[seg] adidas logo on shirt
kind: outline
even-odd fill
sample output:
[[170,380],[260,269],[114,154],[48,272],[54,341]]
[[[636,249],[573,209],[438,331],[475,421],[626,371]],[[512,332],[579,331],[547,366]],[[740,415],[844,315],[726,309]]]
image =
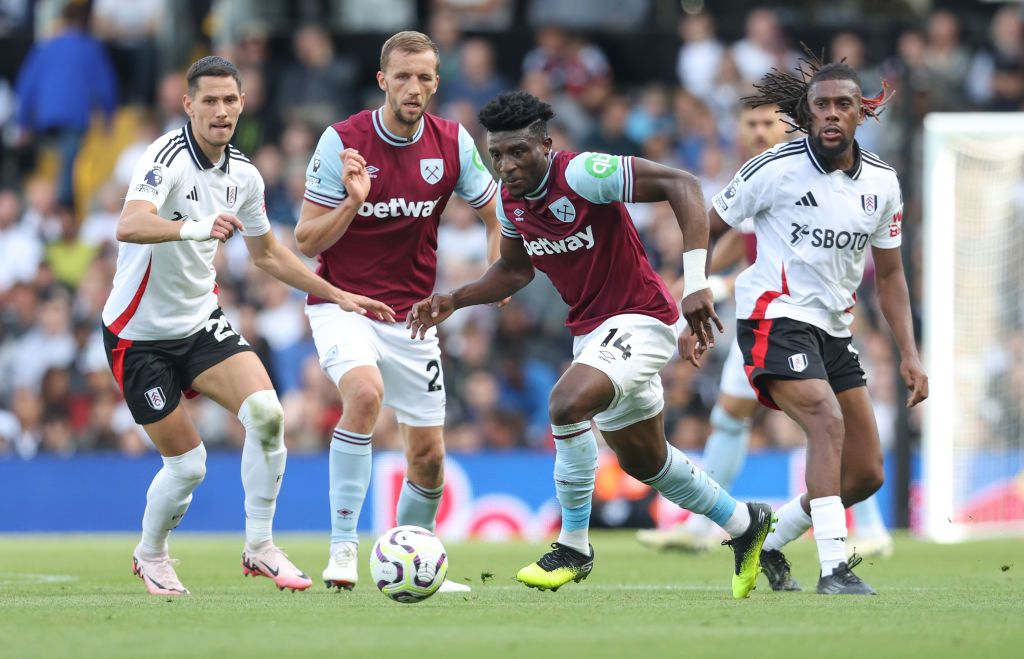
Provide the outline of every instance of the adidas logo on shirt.
[[198,196],[197,189],[193,186],[190,192],[186,195],[186,199],[194,201],[198,201]]
[[804,206],[815,207],[819,206],[815,199],[812,192],[808,191],[800,200],[797,201],[795,205]]

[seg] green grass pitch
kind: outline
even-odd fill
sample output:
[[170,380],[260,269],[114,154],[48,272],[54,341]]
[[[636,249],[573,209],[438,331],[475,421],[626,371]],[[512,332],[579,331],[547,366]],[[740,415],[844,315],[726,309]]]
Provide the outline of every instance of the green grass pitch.
[[129,570],[134,536],[0,536],[0,658],[28,657],[213,657],[217,659],[269,657],[445,657],[449,658],[550,657],[776,657],[879,658],[886,657],[1019,657],[1024,651],[1024,542],[1007,540],[938,546],[900,536],[893,559],[867,559],[857,572],[881,594],[872,598],[824,598],[812,594],[817,574],[814,542],[800,541],[789,552],[797,579],[812,593],[772,593],[763,579],[748,601],[733,601],[728,593],[732,554],[723,548],[701,557],[655,553],[636,545],[630,533],[595,533],[597,557],[593,574],[581,584],[569,584],[556,593],[529,590],[513,581],[515,570],[539,557],[544,545],[468,543],[448,545],[451,578],[470,581],[475,590],[469,595],[438,595],[419,605],[402,605],[386,600],[369,581],[366,557],[371,542],[362,542],[361,583],[353,592],[328,592],[317,578],[325,563],[326,537],[280,535],[277,540],[314,579],[314,588],[304,593],[279,592],[269,580],[242,578],[239,563],[242,537],[177,534],[171,542],[181,578],[194,595],[180,598],[150,597]]

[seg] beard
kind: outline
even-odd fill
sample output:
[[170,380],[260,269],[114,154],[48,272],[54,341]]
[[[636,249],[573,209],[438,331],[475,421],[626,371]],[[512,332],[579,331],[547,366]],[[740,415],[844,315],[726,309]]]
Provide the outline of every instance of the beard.
[[414,126],[422,117],[424,113],[424,107],[422,106],[417,110],[415,115],[411,119],[403,113],[403,105],[399,102],[392,106],[393,113],[396,119],[401,123],[407,126]]
[[826,157],[833,158],[840,156],[848,149],[852,140],[844,135],[837,145],[833,147],[828,147],[824,145],[820,134],[811,137],[812,144],[817,152]]

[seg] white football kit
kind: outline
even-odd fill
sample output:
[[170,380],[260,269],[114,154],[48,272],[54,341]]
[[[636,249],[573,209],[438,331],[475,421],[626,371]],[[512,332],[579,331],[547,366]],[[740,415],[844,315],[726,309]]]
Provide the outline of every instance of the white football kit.
[[856,161],[852,171],[827,171],[805,139],[779,145],[747,162],[728,186],[711,200],[720,217],[733,227],[752,217],[758,246],[758,260],[736,279],[737,318],[748,320],[788,318],[818,327],[833,337],[849,337],[856,291],[863,277],[868,245],[891,250],[901,244],[902,201],[896,172],[872,153],[855,146]]
[[[213,261],[219,244],[218,240],[198,241],[185,240],[151,244],[119,243],[117,265],[112,291],[102,311],[103,324],[115,335],[126,340],[168,340],[188,337],[202,329],[218,306]],[[171,222],[196,221],[215,213],[224,212],[236,215],[244,225],[243,236],[259,236],[271,231],[264,204],[264,183],[258,171],[240,151],[229,145],[222,163],[212,164],[199,147],[188,122],[182,129],[165,134],[150,145],[136,166],[125,201],[152,201],[159,216]]]

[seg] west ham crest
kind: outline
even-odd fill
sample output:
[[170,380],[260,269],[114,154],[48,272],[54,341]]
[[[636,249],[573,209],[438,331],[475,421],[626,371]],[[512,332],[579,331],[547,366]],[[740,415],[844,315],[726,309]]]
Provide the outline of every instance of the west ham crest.
[[861,198],[862,207],[864,211],[868,216],[872,216],[877,209],[877,195],[873,194],[863,194]]
[[438,158],[420,159],[420,170],[422,178],[428,183],[433,184],[440,182],[444,172],[444,163],[443,159]]
[[567,197],[563,196],[550,204],[548,208],[555,217],[560,221],[566,223],[572,223],[576,218],[576,211],[572,203]]

